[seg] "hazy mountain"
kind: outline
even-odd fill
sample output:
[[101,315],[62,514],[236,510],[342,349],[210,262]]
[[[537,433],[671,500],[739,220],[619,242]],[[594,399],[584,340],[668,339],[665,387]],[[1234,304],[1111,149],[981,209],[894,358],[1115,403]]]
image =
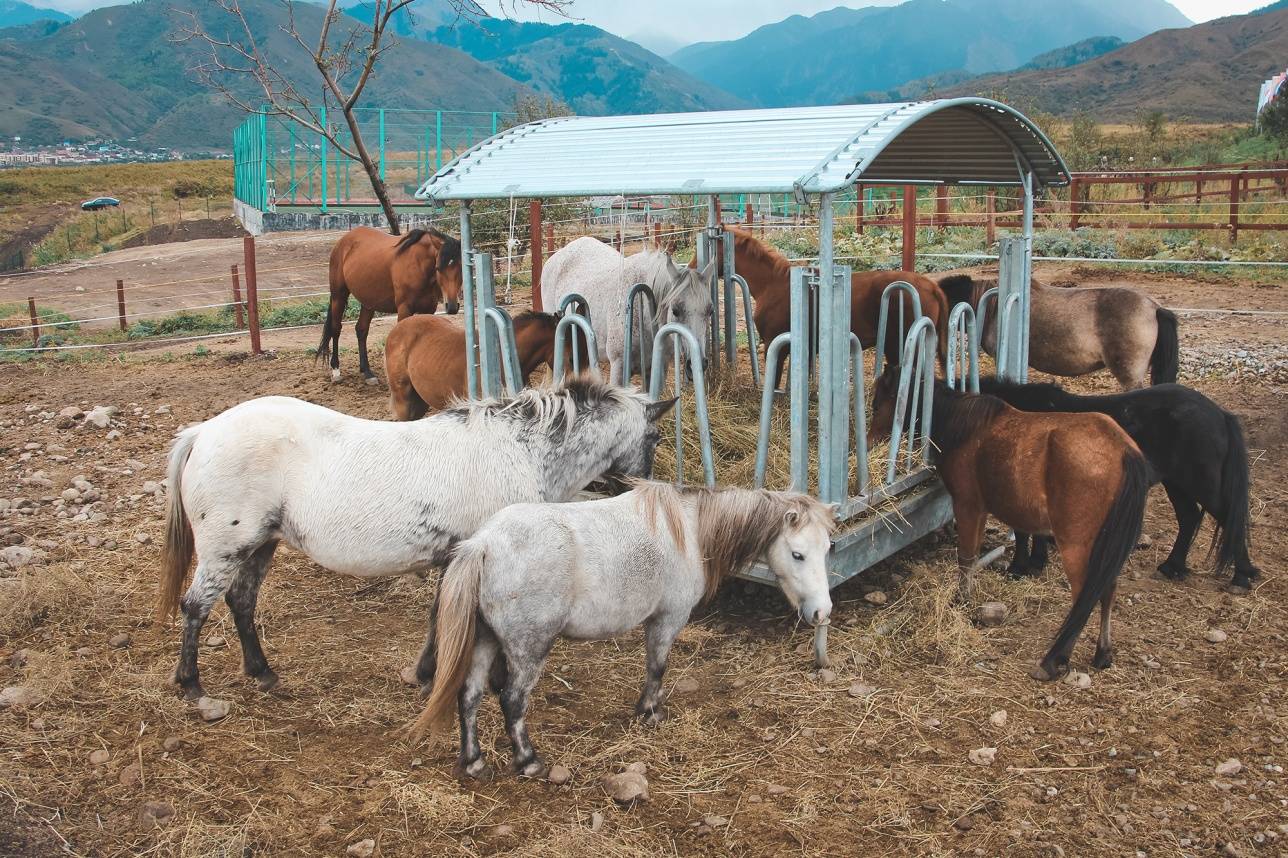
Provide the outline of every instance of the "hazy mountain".
[[1218,19],[1186,29],[1164,30],[1081,64],[1069,68],[991,75],[941,92],[942,96],[987,94],[1061,115],[1087,110],[1102,120],[1131,120],[1142,111],[1161,110],[1172,118],[1212,122],[1227,121],[1251,121],[1261,80],[1282,69],[1288,53],[1288,4],[1281,4],[1278,9]]
[[0,28],[5,28],[30,24],[39,21],[46,21],[65,22],[73,20],[72,16],[57,10],[37,7],[18,0],[0,0]]
[[699,78],[750,101],[767,106],[835,103],[865,91],[888,90],[914,80],[947,73],[979,74],[1015,68],[1036,55],[1093,37],[1112,36],[1130,41],[1165,27],[1187,27],[1191,22],[1165,0],[1068,0],[1058,3],[1023,0],[911,0],[895,7],[838,8],[809,17],[793,16],[734,41],[699,43],[682,49],[671,57],[672,62]]
[[1019,71],[1065,68],[1082,63],[1122,47],[1127,42],[1115,36],[1100,36],[1082,40],[1077,43],[1040,54],[1018,68]]

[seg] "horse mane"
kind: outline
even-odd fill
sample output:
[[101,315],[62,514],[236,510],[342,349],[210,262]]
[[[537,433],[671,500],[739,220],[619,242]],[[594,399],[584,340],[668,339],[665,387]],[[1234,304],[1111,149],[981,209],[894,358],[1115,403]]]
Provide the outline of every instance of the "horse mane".
[[547,326],[552,329],[556,326],[561,317],[559,314],[527,310],[513,317],[513,321],[517,331],[520,326],[525,326],[531,324],[538,324]]
[[962,393],[951,388],[941,380],[936,380],[934,390],[933,413],[931,432],[931,442],[941,454],[949,452],[965,443],[978,431],[992,422],[1007,406],[1002,399],[990,395]]
[[470,423],[509,420],[527,424],[530,431],[552,435],[561,428],[568,436],[579,416],[606,407],[620,407],[634,401],[644,404],[648,401],[644,394],[610,384],[590,374],[583,374],[568,379],[556,386],[547,385],[525,388],[512,397],[472,400],[456,398],[440,415]]
[[939,287],[948,299],[950,308],[962,303],[974,304],[973,296],[975,283],[974,279],[969,275],[963,274],[959,274],[946,277],[938,281]]
[[681,551],[685,550],[682,513],[685,502],[695,502],[698,522],[698,548],[702,559],[705,583],[704,602],[713,597],[723,579],[737,573],[766,552],[787,526],[790,516],[798,529],[816,523],[831,533],[835,527],[834,517],[826,505],[804,494],[734,488],[676,487],[666,483],[638,481],[632,485],[641,511],[654,530],[659,513],[664,518],[673,539]]
[[778,277],[789,278],[791,265],[786,256],[772,246],[762,241],[746,231],[731,227],[726,227],[727,231],[735,236],[735,250],[742,250],[748,257],[756,257],[764,264],[769,266]]
[[672,310],[682,297],[690,292],[704,294],[705,285],[694,269],[687,267],[677,267],[680,273],[680,280],[672,281],[666,275],[667,260],[671,257],[663,252],[653,275],[654,293],[657,303],[657,311],[660,318],[664,318],[666,313]]
[[459,240],[433,228],[424,229],[419,228],[408,231],[398,242],[395,247],[396,255],[415,245],[427,235],[440,241],[441,245],[437,255],[437,270],[444,270],[453,263],[459,264],[461,257],[461,245]]
[[980,379],[980,394],[994,396],[1022,410],[1029,411],[1074,410],[1072,406],[1080,399],[1054,383],[1017,383],[993,376]]

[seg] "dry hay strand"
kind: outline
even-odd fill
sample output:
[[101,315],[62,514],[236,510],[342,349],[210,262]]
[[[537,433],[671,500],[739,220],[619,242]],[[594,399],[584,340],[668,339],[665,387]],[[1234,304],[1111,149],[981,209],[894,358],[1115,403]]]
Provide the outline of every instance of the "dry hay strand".
[[[610,833],[593,831],[588,827],[587,820],[566,825],[542,837],[528,841],[505,855],[517,858],[547,858],[551,856],[574,858],[591,855],[601,858],[645,858],[674,852],[674,843],[658,837],[642,827],[630,829],[617,828]],[[628,822],[625,818],[618,816],[614,822]]]
[[388,798],[402,815],[415,819],[418,826],[426,826],[446,830],[463,830],[469,826],[476,809],[473,795],[439,784],[423,784],[410,780],[407,772],[387,771],[382,778],[378,786],[388,792]]
[[93,604],[101,593],[92,580],[70,564],[54,564],[22,567],[14,578],[0,578],[0,636],[16,638],[46,624],[61,624],[74,611],[81,620],[93,610]]

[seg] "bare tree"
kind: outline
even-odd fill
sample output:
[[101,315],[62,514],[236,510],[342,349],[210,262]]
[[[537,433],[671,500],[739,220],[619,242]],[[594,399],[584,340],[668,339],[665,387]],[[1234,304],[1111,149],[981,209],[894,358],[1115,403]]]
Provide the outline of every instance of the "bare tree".
[[[208,0],[214,9],[224,13],[228,26],[225,34],[211,32],[196,12],[179,11],[185,20],[176,40],[200,46],[199,59],[192,69],[200,80],[245,112],[261,112],[260,98],[270,114],[280,116],[322,136],[342,155],[360,163],[383,210],[392,234],[400,234],[398,219],[386,187],[364,141],[355,110],[381,57],[397,43],[388,30],[397,14],[409,15],[416,0],[371,0],[371,24],[348,18],[337,7],[337,0],[326,1],[318,35],[301,32],[297,21],[295,0],[275,0],[284,7],[287,21],[279,29],[310,57],[321,83],[322,98],[318,104],[302,92],[303,81],[295,80],[268,56],[250,24],[239,0]],[[562,14],[572,0],[503,0],[511,11],[526,5]],[[476,0],[448,0],[460,19],[476,19],[486,14]],[[319,107],[338,108],[343,117],[348,140],[337,126],[322,121]]]

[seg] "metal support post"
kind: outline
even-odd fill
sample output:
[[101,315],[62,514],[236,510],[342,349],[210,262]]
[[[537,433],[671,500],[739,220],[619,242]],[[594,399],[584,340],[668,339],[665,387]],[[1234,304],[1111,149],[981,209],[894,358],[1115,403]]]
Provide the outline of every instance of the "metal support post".
[[479,365],[479,358],[477,350],[477,333],[474,290],[474,280],[472,268],[473,257],[470,227],[471,202],[467,200],[460,203],[460,231],[463,291],[465,319],[467,377],[469,398],[474,399],[479,398],[479,382],[477,373]]

